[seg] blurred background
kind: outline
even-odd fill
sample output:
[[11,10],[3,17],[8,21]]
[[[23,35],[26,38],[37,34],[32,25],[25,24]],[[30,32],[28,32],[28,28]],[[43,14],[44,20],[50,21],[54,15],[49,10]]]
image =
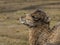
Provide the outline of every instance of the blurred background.
[[23,15],[25,14],[23,13],[28,13],[29,14],[33,12],[33,11],[37,9],[41,9],[46,12],[47,15],[51,17],[51,20],[52,18],[50,25],[51,23],[50,27],[55,26],[53,25],[60,21],[60,0],[0,0],[0,45],[29,45],[28,40],[28,28],[25,26],[19,23],[19,17]]

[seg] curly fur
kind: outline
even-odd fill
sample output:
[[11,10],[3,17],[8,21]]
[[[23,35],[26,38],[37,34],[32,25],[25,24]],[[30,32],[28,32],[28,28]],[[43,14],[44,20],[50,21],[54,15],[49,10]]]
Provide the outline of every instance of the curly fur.
[[[59,37],[60,33],[60,24],[56,24],[51,30],[49,26],[50,26],[50,20],[49,16],[47,16],[45,12],[41,10],[36,10],[36,11],[29,15],[24,18],[27,20],[29,19],[30,21],[35,23],[35,25],[36,25],[38,26],[29,28],[29,41],[30,45],[59,45],[60,43],[60,35]],[[31,20],[32,20],[33,21],[31,21]]]

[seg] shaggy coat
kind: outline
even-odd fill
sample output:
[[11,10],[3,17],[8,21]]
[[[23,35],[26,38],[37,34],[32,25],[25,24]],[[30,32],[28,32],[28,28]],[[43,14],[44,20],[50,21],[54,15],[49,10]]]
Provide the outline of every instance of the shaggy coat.
[[53,26],[52,30],[50,27],[50,19],[48,15],[45,15],[47,14],[43,11],[38,9],[39,10],[37,10],[31,14],[24,16],[26,17],[21,18],[21,22],[23,22],[23,24],[27,25],[29,28],[29,41],[30,45],[60,45],[60,23],[55,25],[56,26]]

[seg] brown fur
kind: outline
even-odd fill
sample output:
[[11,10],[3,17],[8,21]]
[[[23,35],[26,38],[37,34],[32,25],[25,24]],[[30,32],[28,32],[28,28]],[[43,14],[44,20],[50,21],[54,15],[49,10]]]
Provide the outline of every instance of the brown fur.
[[27,20],[31,20],[28,22],[33,22],[38,26],[29,28],[29,41],[30,45],[59,45],[60,43],[60,35],[59,37],[60,33],[60,25],[59,24],[55,25],[51,30],[49,26],[50,26],[50,22],[49,18],[46,14],[46,13],[40,10],[36,10],[36,11],[29,15],[24,18]]
[[49,26],[43,25],[42,26],[38,26],[35,28],[33,28],[29,30],[29,37],[30,45],[42,45],[46,43],[47,41],[48,36],[49,38],[50,32],[49,33],[48,29],[47,27]]
[[[40,23],[36,22],[39,23],[36,25],[38,26],[34,28],[30,28],[29,31],[29,39],[30,45],[42,45],[46,43],[47,41],[47,39],[50,35],[50,31],[49,22],[51,21],[48,21],[48,17],[49,18],[46,14],[45,12],[38,10],[35,11],[35,12],[30,15],[35,17],[33,17],[35,21],[39,21],[38,19],[39,19],[43,20],[39,22]],[[35,19],[36,19],[37,20],[35,20]],[[45,22],[44,23],[44,21],[45,21]]]

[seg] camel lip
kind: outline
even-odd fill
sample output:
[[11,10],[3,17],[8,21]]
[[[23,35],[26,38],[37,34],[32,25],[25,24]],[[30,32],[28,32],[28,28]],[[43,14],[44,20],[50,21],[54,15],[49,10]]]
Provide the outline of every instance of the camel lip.
[[21,16],[19,19],[19,20],[21,24],[24,24],[25,22],[25,18],[24,20]]

